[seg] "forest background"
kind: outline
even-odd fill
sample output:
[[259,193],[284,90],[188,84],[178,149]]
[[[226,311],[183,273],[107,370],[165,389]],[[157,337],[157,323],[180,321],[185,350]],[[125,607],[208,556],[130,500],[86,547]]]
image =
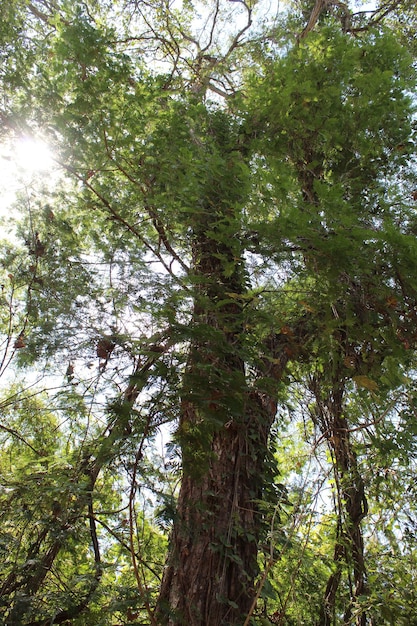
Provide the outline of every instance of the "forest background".
[[173,1],[165,0],[10,0],[0,6],[1,139],[12,151],[22,137],[40,140],[49,147],[55,166],[47,175],[39,173],[18,193],[12,220],[3,218],[4,237],[1,248],[0,549],[0,609],[7,626],[233,625],[414,625],[416,616],[417,247],[415,135],[416,41],[417,11],[413,0],[388,0],[371,6],[328,0],[299,0],[279,4],[240,0]]

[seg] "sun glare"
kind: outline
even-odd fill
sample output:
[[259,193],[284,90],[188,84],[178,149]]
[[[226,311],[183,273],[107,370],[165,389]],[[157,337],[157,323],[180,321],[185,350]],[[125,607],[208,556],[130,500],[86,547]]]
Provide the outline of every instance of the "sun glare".
[[57,168],[54,160],[52,151],[45,141],[31,137],[20,137],[0,145],[0,216],[9,215],[11,208],[19,192],[42,182],[49,181],[55,177]]
[[26,137],[19,139],[16,143],[16,149],[14,159],[18,168],[28,174],[50,170],[52,168],[53,160],[51,151],[47,144],[40,140]]

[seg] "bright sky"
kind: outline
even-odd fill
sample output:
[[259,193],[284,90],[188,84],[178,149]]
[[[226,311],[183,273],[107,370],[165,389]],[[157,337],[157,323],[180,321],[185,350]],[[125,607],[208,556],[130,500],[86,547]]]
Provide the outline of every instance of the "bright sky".
[[11,205],[15,199],[18,192],[27,189],[34,181],[40,177],[45,177],[45,174],[53,169],[53,160],[51,152],[46,143],[41,140],[27,137],[21,137],[12,142],[0,145],[0,216],[7,216],[11,209]]

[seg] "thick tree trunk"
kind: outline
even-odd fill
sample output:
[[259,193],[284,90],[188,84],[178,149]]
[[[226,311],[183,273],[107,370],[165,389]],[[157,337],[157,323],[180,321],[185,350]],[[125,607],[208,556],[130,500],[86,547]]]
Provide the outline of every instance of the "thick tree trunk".
[[[159,624],[197,626],[230,626],[243,624],[256,596],[255,582],[258,573],[257,558],[259,541],[263,530],[263,516],[260,505],[268,478],[266,458],[268,437],[276,412],[276,399],[262,389],[262,384],[254,385],[253,374],[248,375],[247,355],[248,289],[243,250],[238,236],[241,228],[240,210],[246,199],[245,185],[236,181],[242,180],[242,154],[233,149],[221,118],[214,116],[208,128],[216,146],[214,162],[209,149],[207,153],[207,168],[213,179],[209,181],[190,224],[193,247],[194,310],[190,328],[190,349],[183,382],[181,416],[177,436],[182,455],[183,474],[170,545],[170,550],[157,605],[156,617]],[[281,336],[272,334],[265,342],[265,360],[257,365],[260,377],[280,379],[287,362],[297,351],[298,335],[305,331],[303,319],[298,330]]]
[[[230,626],[243,624],[256,596],[255,581],[258,573],[257,558],[259,541],[263,530],[263,516],[259,505],[264,496],[264,489],[269,480],[266,465],[268,436],[276,413],[276,399],[250,385],[245,378],[244,361],[236,354],[242,347],[239,343],[239,332],[223,334],[223,355],[205,342],[194,345],[190,354],[184,389],[179,437],[183,456],[183,475],[174,525],[171,537],[171,548],[161,587],[157,611],[157,623],[171,626],[185,624],[192,626]],[[262,375],[279,380],[290,358],[296,355],[305,328],[305,319],[291,332],[270,336],[265,342],[265,352],[273,358],[265,359]],[[235,305],[227,304],[223,319],[240,319],[241,315]]]
[[[239,262],[231,245],[221,244],[199,233],[196,270],[201,279],[200,291],[197,295],[191,332],[196,334],[191,346],[183,388],[181,421],[178,432],[183,458],[183,474],[171,542],[171,551],[162,584],[158,608],[158,619],[161,623],[213,626],[241,624],[251,605],[254,595],[254,583],[257,572],[257,545],[261,522],[258,506],[262,493],[262,476],[269,425],[265,423],[262,407],[249,392],[245,378],[244,363],[241,356],[243,332],[242,303],[236,299],[245,289]],[[225,262],[236,262],[236,269],[227,277],[224,272]]]
[[[240,244],[235,235],[239,229],[239,217],[227,200],[230,189],[219,190],[220,181],[214,181],[210,188],[210,200],[197,217],[193,232],[194,277],[195,293],[193,318],[190,328],[191,345],[183,384],[181,417],[177,437],[182,451],[183,475],[171,538],[170,551],[163,579],[156,614],[158,623],[167,625],[212,626],[243,624],[255,596],[255,580],[258,572],[257,555],[262,522],[259,505],[262,495],[267,439],[276,408],[250,388],[245,369],[245,298],[247,287]],[[232,167],[229,154],[224,167]],[[239,188],[234,193],[239,196]]]
[[[261,522],[258,504],[262,494],[261,487],[267,430],[260,423],[260,416],[248,397],[247,414],[240,420],[229,420],[212,436],[210,458],[203,476],[193,472],[190,466],[184,472],[178,503],[177,517],[171,539],[172,549],[161,589],[160,609],[167,608],[169,615],[160,621],[167,624],[187,624],[191,626],[214,626],[242,624],[254,598],[254,583],[257,572],[257,548]],[[188,423],[195,423],[195,407],[188,405],[185,410]]]

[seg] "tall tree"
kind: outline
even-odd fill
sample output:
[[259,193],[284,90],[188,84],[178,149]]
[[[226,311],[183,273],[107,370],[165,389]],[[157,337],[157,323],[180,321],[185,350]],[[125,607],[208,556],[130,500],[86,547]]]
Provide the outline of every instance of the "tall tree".
[[[28,455],[21,467],[13,461],[1,468],[6,489],[3,504],[20,503],[15,516],[5,515],[14,549],[4,567],[1,600],[9,624],[90,623],[138,623],[219,626],[255,623],[268,574],[280,569],[280,559],[273,545],[264,573],[260,572],[261,556],[290,503],[277,469],[276,441],[285,432],[276,415],[303,390],[310,401],[307,413],[319,441],[328,446],[335,496],[335,524],[320,579],[323,591],[306,619],[318,625],[368,623],[374,593],[368,575],[364,545],[364,522],[370,511],[363,446],[382,441],[379,429],[400,405],[414,362],[416,308],[415,175],[413,168],[413,55],[397,42],[395,20],[402,10],[413,16],[412,8],[394,2],[365,15],[337,2],[299,7],[279,18],[266,14],[262,4],[219,2],[177,8],[169,3],[25,2],[17,0],[3,9],[2,43],[4,104],[0,115],[7,134],[40,133],[53,147],[63,179],[21,199],[20,245],[8,245],[3,252],[5,357],[28,371],[51,373],[50,403],[38,441],[32,414],[46,410],[28,399],[28,390],[4,396],[3,448],[14,460],[22,446]],[[166,566],[150,564],[152,544],[162,553],[164,540],[144,521],[149,505],[139,512],[138,494],[158,493],[171,524]],[[160,430],[180,457],[180,470],[151,464]],[[293,555],[294,575],[268,617],[276,623],[293,623],[288,599],[300,566]],[[100,615],[115,553],[114,578],[123,570],[122,598]],[[287,544],[295,555],[298,540],[292,535]],[[41,507],[35,504],[42,488],[46,495]],[[52,446],[50,430],[62,433]],[[307,563],[315,551],[305,549]]]

